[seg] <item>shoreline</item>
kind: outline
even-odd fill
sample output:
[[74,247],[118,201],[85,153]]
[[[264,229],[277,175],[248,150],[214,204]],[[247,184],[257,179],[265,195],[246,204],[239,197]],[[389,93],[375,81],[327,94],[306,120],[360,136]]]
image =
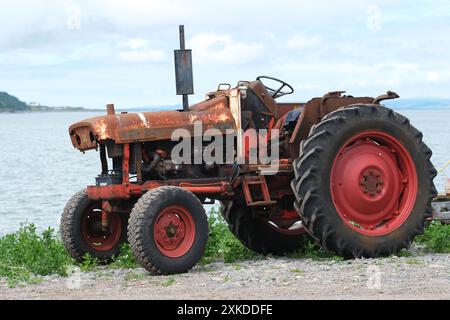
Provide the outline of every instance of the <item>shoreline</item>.
[[87,112],[103,112],[106,110],[96,109],[80,109],[76,110],[37,110],[17,111],[0,111],[0,114],[21,114],[40,113],[68,113]]

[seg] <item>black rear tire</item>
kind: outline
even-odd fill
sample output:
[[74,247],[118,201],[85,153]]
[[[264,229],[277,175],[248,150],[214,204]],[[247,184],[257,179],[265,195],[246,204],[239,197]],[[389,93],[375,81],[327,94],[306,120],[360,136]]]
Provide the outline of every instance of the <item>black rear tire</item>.
[[[370,105],[356,105],[343,108],[329,114],[318,124],[311,129],[308,139],[302,141],[300,149],[300,157],[294,162],[295,177],[292,182],[292,188],[296,196],[295,206],[302,218],[307,231],[321,246],[346,258],[361,257],[373,258],[394,254],[409,246],[415,236],[423,233],[426,220],[432,216],[431,201],[437,195],[433,182],[436,172],[430,160],[432,153],[422,140],[422,134],[410,124],[407,118],[385,107]],[[334,160],[343,155],[340,150],[352,136],[374,130],[388,134],[400,142],[410,156],[411,161],[417,173],[417,195],[412,201],[411,210],[405,221],[396,229],[386,234],[381,233],[375,237],[357,231],[346,223],[336,208],[337,203],[333,201],[330,182]],[[359,192],[357,186],[352,192]]]
[[[196,196],[187,190],[177,187],[160,187],[144,194],[138,201],[131,212],[128,229],[128,239],[134,256],[140,265],[154,275],[162,275],[180,273],[186,272],[196,265],[204,253],[208,238],[208,223],[204,208]],[[178,231],[182,225],[186,233],[180,241],[179,247],[173,249],[164,247],[164,245],[170,246],[170,244],[162,243],[158,237],[159,231],[157,228],[162,214],[165,214],[171,208],[177,208],[185,215],[177,218],[181,223],[175,227]],[[188,238],[189,233],[191,241],[184,251],[180,249]],[[190,232],[188,232],[188,225],[191,225]],[[164,229],[168,232],[169,228]]]
[[287,233],[282,231],[275,226],[271,225],[261,217],[254,217],[252,209],[243,204],[233,204],[229,211],[227,210],[228,202],[223,202],[221,208],[221,213],[228,224],[229,229],[238,240],[247,248],[261,255],[268,255],[270,254],[280,256],[297,251],[302,249],[304,245],[305,234],[301,234]]

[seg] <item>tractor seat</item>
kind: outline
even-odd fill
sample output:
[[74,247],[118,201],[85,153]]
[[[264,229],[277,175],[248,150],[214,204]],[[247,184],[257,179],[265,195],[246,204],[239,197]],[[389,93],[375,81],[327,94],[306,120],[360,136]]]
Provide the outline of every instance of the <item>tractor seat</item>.
[[242,128],[245,129],[249,127],[252,127],[258,130],[261,129],[267,129],[270,119],[274,116],[274,112],[276,109],[276,102],[270,95],[264,85],[259,81],[253,81],[248,85],[246,97],[242,101],[242,105],[241,109],[243,114]]

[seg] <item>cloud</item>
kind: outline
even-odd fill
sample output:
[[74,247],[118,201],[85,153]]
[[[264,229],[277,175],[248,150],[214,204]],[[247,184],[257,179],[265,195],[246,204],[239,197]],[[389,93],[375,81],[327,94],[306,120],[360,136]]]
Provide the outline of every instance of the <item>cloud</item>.
[[139,51],[125,51],[118,53],[118,58],[123,61],[128,62],[159,62],[164,60],[165,56],[165,55],[164,51],[160,50],[143,50]]
[[377,31],[381,30],[382,26],[382,12],[380,7],[376,5],[369,5],[367,8],[367,28],[372,31]]
[[[272,70],[274,74],[281,75],[299,89],[299,93],[303,93],[305,98],[311,98],[304,92],[319,96],[328,91],[347,90],[349,94],[360,95],[377,95],[390,90],[394,90],[403,95],[405,86],[409,88],[413,83],[418,83],[423,76],[420,66],[416,64],[410,64],[399,61],[382,61],[375,64],[371,64],[366,62],[344,61],[317,61],[317,59],[310,62],[285,62],[274,66]],[[305,78],[309,83],[315,85],[304,85]]]
[[137,38],[133,38],[119,44],[116,49],[115,47],[113,50],[120,50],[117,54],[118,59],[124,62],[138,62],[142,63],[147,62],[158,62],[163,61],[166,57],[165,51],[161,49],[155,49],[150,47],[150,43],[147,39]]
[[195,53],[195,58],[197,62],[202,63],[233,64],[239,64],[246,63],[261,55],[264,45],[256,42],[246,42],[238,41],[227,35],[220,35],[213,33],[203,33],[195,35],[191,38],[188,44],[191,46]]
[[[326,0],[305,1],[279,0],[279,10],[274,10],[272,0],[245,1],[233,0],[218,9],[206,0],[183,1],[179,0],[18,0],[0,2],[0,64],[2,71],[0,89],[8,90],[25,99],[53,105],[74,104],[96,107],[97,102],[103,104],[113,98],[127,106],[152,104],[175,99],[172,50],[178,47],[178,24],[186,24],[187,47],[193,49],[193,55],[196,95],[191,101],[202,99],[205,91],[212,89],[220,82],[234,82],[243,79],[253,79],[260,74],[272,75],[292,83],[300,91],[306,91],[305,98],[330,90],[345,89],[375,95],[387,89],[397,90],[402,96],[415,95],[449,96],[450,76],[450,41],[443,41],[450,32],[450,6],[447,1],[437,0],[432,3],[422,0],[406,2],[381,0],[342,0],[339,5]],[[122,89],[126,81],[126,90],[118,90],[119,84]]]
[[439,82],[441,79],[441,74],[439,72],[433,71],[429,71],[426,76],[426,80],[429,82]]
[[320,47],[322,44],[322,40],[320,36],[314,36],[308,37],[296,35],[297,36],[290,37],[287,41],[287,46],[288,48],[297,50],[314,49]]
[[136,50],[141,49],[147,46],[148,45],[148,41],[149,40],[136,38],[137,39],[129,39],[124,45],[124,46],[130,48],[128,49]]

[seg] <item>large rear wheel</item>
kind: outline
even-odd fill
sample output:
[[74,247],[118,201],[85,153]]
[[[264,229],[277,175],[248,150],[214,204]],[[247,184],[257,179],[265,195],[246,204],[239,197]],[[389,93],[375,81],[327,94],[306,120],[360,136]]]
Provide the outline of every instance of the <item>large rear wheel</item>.
[[300,158],[295,161],[295,178],[292,182],[292,187],[296,196],[295,206],[302,217],[307,231],[325,248],[345,257],[377,257],[393,254],[409,246],[416,235],[423,233],[426,219],[431,217],[431,200],[437,195],[433,182],[436,172],[430,161],[431,151],[422,141],[422,134],[409,123],[408,119],[384,107],[369,105],[358,105],[340,109],[327,115],[322,122],[312,128],[308,139],[301,143]]

